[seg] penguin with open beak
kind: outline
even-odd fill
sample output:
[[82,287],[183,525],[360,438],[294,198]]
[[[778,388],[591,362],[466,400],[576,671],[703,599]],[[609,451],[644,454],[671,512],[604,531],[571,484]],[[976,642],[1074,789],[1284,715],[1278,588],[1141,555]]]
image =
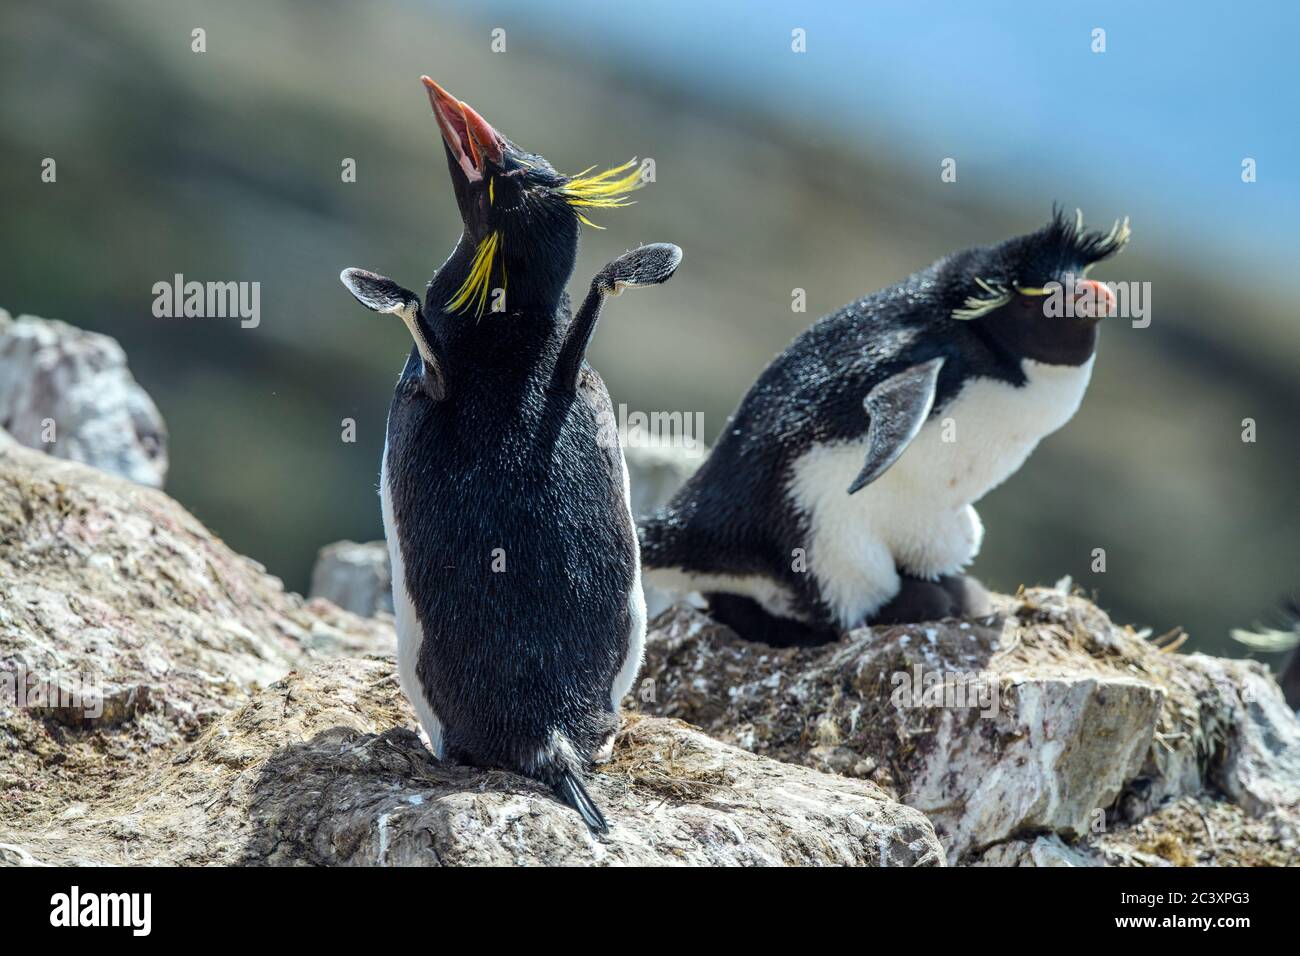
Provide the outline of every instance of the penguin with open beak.
[[584,357],[605,297],[623,289],[665,282],[681,262],[681,250],[669,244],[646,245],[614,260],[597,274],[581,307],[571,318],[566,286],[574,266],[581,224],[590,210],[623,206],[642,181],[634,161],[604,172],[563,176],[542,157],[512,144],[467,104],[423,76],[441,138],[462,222],[462,236],[421,297],[383,276],[356,268],[343,271],[341,281],[365,307],[400,317],[414,341],[390,406],[381,476],[382,514],[392,568],[400,682],[438,758],[521,773],[545,783],[597,833],[608,825],[581,782],[588,765],[612,750],[619,702],[631,686],[642,660],[646,617],[626,469],[607,389]]
[[1080,404],[1093,367],[1099,322],[1115,308],[1114,292],[1084,275],[1091,266],[1119,251],[1130,239],[1127,219],[1106,233],[1085,230],[1081,218],[1054,213],[1049,224],[1031,234],[948,256],[896,285],[863,298],[819,320],[769,365],[743,399],[705,463],[666,506],[644,521],[640,531],[647,581],[659,587],[704,593],[713,614],[745,637],[780,645],[822,643],[862,624],[904,622],[987,613],[987,595],[975,580],[959,574],[979,551],[984,530],[972,504],[1018,469],[1039,441],[1068,421]]

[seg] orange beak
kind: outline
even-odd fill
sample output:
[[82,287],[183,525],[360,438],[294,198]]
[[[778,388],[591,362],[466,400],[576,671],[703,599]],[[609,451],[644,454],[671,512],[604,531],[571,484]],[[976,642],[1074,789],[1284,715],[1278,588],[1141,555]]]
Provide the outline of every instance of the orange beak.
[[458,100],[426,75],[420,78],[427,92],[444,141],[460,169],[470,181],[481,181],[485,172],[485,159],[500,165],[503,158],[505,139],[469,105]]
[[1115,314],[1117,307],[1116,295],[1103,283],[1096,280],[1082,279],[1074,283],[1074,314],[1079,317],[1099,320]]

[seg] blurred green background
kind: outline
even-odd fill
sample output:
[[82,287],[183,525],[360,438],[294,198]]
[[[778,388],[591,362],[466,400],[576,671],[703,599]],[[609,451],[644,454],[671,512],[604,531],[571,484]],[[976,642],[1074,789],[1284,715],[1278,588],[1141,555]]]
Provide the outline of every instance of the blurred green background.
[[[0,307],[66,320],[117,337],[171,428],[169,491],[227,540],[302,591],[319,545],[382,536],[376,488],[387,400],[410,343],[400,323],[363,311],[337,283],[341,267],[364,266],[421,289],[460,230],[437,131],[417,77],[427,71],[514,140],[543,153],[562,171],[653,156],[658,178],[633,207],[597,217],[607,232],[585,230],[577,284],[613,255],[644,241],[673,240],[687,251],[679,276],[665,288],[616,301],[603,319],[591,354],[617,401],[639,410],[703,411],[710,440],[761,368],[818,314],[903,277],[947,252],[1031,230],[1045,221],[1052,201],[1081,206],[1097,226],[1132,213],[1135,241],[1095,277],[1152,282],[1151,328],[1107,327],[1094,380],[1080,413],[979,507],[988,533],[974,572],[1002,591],[1071,574],[1120,620],[1163,630],[1184,624],[1196,649],[1235,653],[1227,630],[1269,618],[1269,609],[1300,586],[1296,448],[1300,447],[1300,341],[1296,320],[1296,70],[1285,44],[1300,23],[1283,4],[1238,4],[1223,13],[1188,15],[1182,5],[1096,5],[1087,12],[1028,4],[656,5],[386,2],[127,0],[4,0],[0,23]],[[243,330],[236,319],[154,319],[151,287],[178,272],[190,280],[260,281],[262,325]],[[1257,158],[1259,182],[1241,183],[1240,160]],[[42,158],[58,160],[57,184],[39,182]],[[940,182],[940,160],[957,158],[958,182]],[[791,312],[791,289],[807,289],[808,313]],[[1091,52],[1091,29],[1107,28],[1107,53]],[[1107,573],[1090,572],[1091,549],[1106,548]],[[1258,442],[1240,441],[1244,417],[1257,419]],[[807,30],[807,53],[791,52],[793,28]],[[202,27],[208,51],[191,52],[191,30]],[[356,159],[357,182],[341,181],[343,159]],[[347,417],[358,423],[354,445],[339,438]],[[506,52],[492,52],[492,29],[504,29]]]

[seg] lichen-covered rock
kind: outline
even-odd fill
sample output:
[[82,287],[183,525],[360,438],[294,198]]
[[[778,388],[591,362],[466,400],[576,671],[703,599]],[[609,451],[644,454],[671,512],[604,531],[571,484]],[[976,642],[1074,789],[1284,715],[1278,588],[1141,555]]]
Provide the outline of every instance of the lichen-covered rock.
[[[209,717],[241,702],[251,690],[277,680],[293,667],[319,656],[392,650],[392,630],[346,614],[325,601],[305,602],[252,561],[233,552],[167,495],[85,466],[39,454],[0,436],[0,674],[24,683],[24,699],[40,716],[71,724],[116,724],[140,715],[161,736],[190,733]],[[0,719],[14,704],[0,693]]]
[[310,595],[328,600],[347,611],[366,617],[372,617],[379,612],[393,613],[392,583],[387,547],[384,541],[362,543],[339,541],[325,546],[319,552],[311,577]]
[[1017,867],[1086,867],[1099,865],[1096,857],[1066,844],[1058,835],[1051,835],[1013,839],[988,847],[973,864],[978,866]]
[[57,321],[24,315],[15,320],[0,308],[0,427],[21,444],[61,458],[81,462],[145,485],[162,487],[167,471],[167,431],[158,408],[128,370],[124,352],[114,339]]
[[577,815],[535,784],[513,775],[439,764],[420,742],[390,660],[343,659],[290,674],[216,722],[193,744],[164,753],[115,778],[110,791],[68,780],[66,793],[18,819],[0,817],[0,837],[29,863],[79,864],[584,865],[619,864],[726,865],[938,865],[944,860],[932,828],[920,813],[893,802],[873,785],[776,762],[728,747],[678,722],[630,715],[620,736],[614,761],[592,774],[589,788],[612,824],[607,838],[593,839]]
[[1126,827],[1179,797],[1206,795],[1229,801],[1252,819],[1269,819],[1278,853],[1300,863],[1297,835],[1300,818],[1300,728],[1265,668],[1255,663],[1179,654],[1114,625],[1093,604],[1053,589],[1036,589],[1016,598],[996,597],[997,617],[985,622],[946,622],[859,630],[824,648],[776,649],[743,641],[696,610],[679,606],[652,624],[644,676],[655,681],[648,712],[685,719],[728,741],[771,757],[875,781],[932,819],[951,862],[1010,861],[1124,862],[1086,849],[1098,835]]

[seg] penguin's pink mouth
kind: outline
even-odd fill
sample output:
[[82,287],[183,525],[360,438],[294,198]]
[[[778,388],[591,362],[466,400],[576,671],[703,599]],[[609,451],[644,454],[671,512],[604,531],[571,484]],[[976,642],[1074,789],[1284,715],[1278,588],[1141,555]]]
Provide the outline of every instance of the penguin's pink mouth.
[[454,97],[427,76],[422,76],[421,80],[426,89],[443,138],[456,163],[470,182],[480,181],[484,178],[486,161],[490,160],[498,165],[502,162],[505,140],[472,107]]

